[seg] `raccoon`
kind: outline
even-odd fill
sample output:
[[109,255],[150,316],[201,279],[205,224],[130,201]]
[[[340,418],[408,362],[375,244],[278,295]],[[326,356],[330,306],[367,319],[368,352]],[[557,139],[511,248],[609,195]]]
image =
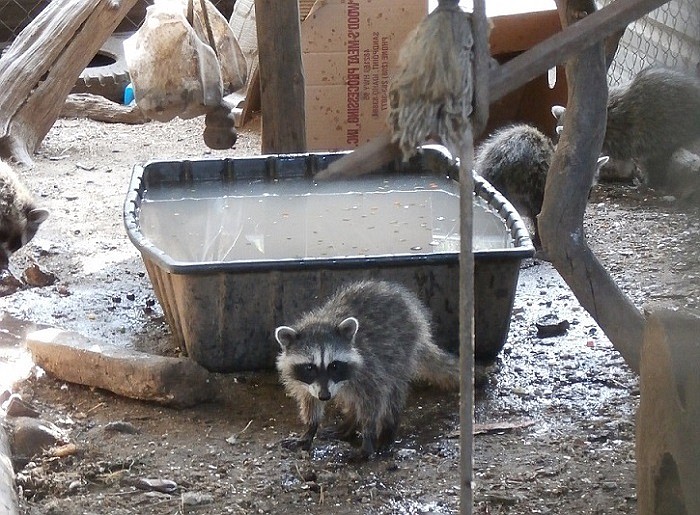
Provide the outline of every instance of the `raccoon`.
[[8,268],[10,256],[33,238],[39,227],[48,217],[48,210],[37,208],[33,199],[29,192],[9,166],[5,162],[0,162],[0,271]]
[[[666,68],[647,68],[640,71],[629,83],[609,88],[606,130],[601,152],[616,161],[634,161],[641,175],[640,179],[652,188],[665,185],[668,164],[672,154],[679,148],[700,139],[700,78],[677,70]],[[552,110],[558,125],[563,128],[565,108],[556,105]]]
[[[507,126],[497,130],[478,146],[475,153],[474,172],[485,179],[508,199],[518,212],[529,219],[533,226],[532,235],[533,243],[537,249],[541,249],[541,243],[537,230],[536,218],[542,209],[547,175],[555,149],[553,141],[535,127],[522,123]],[[603,157],[598,160],[598,169],[607,161],[607,157]]]
[[485,179],[508,199],[518,212],[533,222],[533,242],[538,249],[541,245],[536,228],[536,218],[542,207],[547,174],[554,151],[554,146],[551,140],[536,128],[526,124],[514,124],[497,130],[478,146],[475,155],[474,168],[476,173]]
[[413,292],[399,284],[382,281],[361,281],[350,284],[339,290],[322,306],[305,314],[293,327],[281,326],[275,330],[275,337],[281,348],[276,362],[281,381],[289,394],[298,402],[301,420],[307,427],[300,439],[285,440],[284,445],[309,449],[321,423],[327,402],[333,401],[343,413],[343,422],[322,432],[326,436],[350,440],[359,431],[362,441],[358,458],[366,458],[393,443],[411,380],[423,380],[445,388],[457,388],[459,384],[459,365],[456,357],[444,351],[433,342],[428,311]]

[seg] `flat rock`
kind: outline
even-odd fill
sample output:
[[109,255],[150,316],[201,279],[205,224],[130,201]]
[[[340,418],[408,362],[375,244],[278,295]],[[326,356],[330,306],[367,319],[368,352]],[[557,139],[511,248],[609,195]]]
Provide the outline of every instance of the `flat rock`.
[[156,402],[175,407],[187,407],[214,400],[218,390],[216,376],[190,359],[159,356],[119,347],[85,337],[79,333],[51,328],[30,333],[26,338],[27,347],[32,354],[35,363],[51,375],[65,381],[101,388],[117,394],[136,399]]
[[12,430],[11,433],[11,446],[13,461],[20,466],[24,466],[33,457],[39,454],[44,450],[54,445],[66,443],[66,437],[62,430],[52,423],[48,421],[37,418],[29,417],[16,417],[7,421],[11,423]]
[[6,416],[11,417],[30,417],[37,418],[41,414],[29,404],[25,402],[17,395],[12,395],[7,402],[6,411]]

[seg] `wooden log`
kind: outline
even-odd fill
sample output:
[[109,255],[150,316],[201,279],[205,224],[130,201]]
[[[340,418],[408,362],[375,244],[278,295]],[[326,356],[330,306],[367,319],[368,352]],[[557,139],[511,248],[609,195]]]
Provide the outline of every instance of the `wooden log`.
[[31,164],[33,154],[61,112],[65,99],[82,72],[125,15],[137,0],[66,0],[59,2],[50,2],[42,12],[24,29],[0,59],[0,157],[13,159],[21,163]]
[[86,93],[80,93],[76,94],[69,94],[59,115],[65,118],[87,118],[99,121],[110,123],[141,124],[150,121],[136,105],[128,106],[116,103],[102,96]]
[[262,153],[306,152],[304,81],[301,53],[299,6],[297,0],[255,0],[256,20],[258,39],[262,121]]
[[636,440],[637,472],[637,490],[639,515],[684,515],[700,513],[700,401],[700,375],[697,368],[700,363],[700,317],[692,314],[660,309],[648,314],[641,359],[641,374],[640,381],[641,399],[638,412]]

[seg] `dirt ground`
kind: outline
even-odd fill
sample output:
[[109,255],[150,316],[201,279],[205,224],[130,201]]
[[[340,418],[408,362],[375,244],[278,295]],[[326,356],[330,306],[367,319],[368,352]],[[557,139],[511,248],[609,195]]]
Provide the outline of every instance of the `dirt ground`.
[[[0,299],[0,339],[2,388],[11,389],[62,431],[66,442],[76,445],[71,452],[45,451],[16,472],[22,515],[158,514],[339,513],[387,514],[456,513],[459,503],[458,395],[427,389],[414,389],[395,445],[389,453],[367,463],[350,463],[347,443],[318,441],[311,452],[290,452],[278,445],[282,439],[302,430],[294,404],[285,395],[274,372],[239,375],[227,401],[179,411],[119,397],[111,393],[56,380],[33,368],[21,341],[25,333],[37,327],[56,326],[116,344],[157,352],[172,352],[169,331],[139,256],[123,228],[122,206],[134,164],[159,159],[257,154],[261,145],[257,123],[242,130],[234,151],[210,152],[202,141],[202,120],[131,126],[79,120],[59,120],[43,142],[33,167],[21,173],[51,215],[32,242],[12,258],[16,275],[33,263],[58,277],[54,285],[27,288]],[[549,264],[530,261],[523,263],[508,343],[477,399],[475,449],[475,514],[636,514],[634,436],[639,382]],[[589,243],[638,307],[655,301],[681,308],[700,309],[700,209],[624,184],[595,187],[586,220]],[[571,324],[563,337],[537,339],[534,322],[552,313]],[[12,379],[28,376],[12,388]]]

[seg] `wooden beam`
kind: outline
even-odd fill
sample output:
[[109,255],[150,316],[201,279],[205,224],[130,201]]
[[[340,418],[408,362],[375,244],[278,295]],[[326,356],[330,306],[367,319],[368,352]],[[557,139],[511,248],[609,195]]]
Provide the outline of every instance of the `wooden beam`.
[[301,58],[300,21],[298,0],[255,0],[257,35],[258,33],[259,66],[261,90],[262,130],[262,153],[302,152],[306,150],[306,138],[303,67]]
[[566,26],[561,32],[540,43],[492,71],[489,78],[492,103],[546,72],[550,68],[559,64],[563,64],[573,55],[586,49],[607,37],[613,35],[634,21],[670,0],[617,0],[597,11],[591,13],[570,26]]

